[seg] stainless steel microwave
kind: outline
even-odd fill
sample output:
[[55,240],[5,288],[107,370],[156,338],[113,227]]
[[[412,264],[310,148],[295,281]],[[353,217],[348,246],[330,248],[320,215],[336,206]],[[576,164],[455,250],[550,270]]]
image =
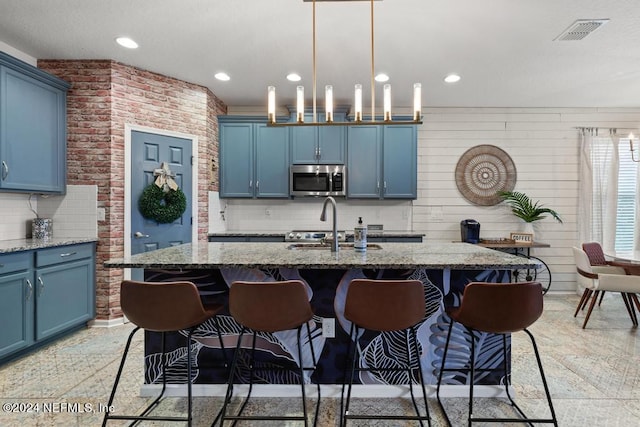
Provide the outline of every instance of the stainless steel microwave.
[[313,196],[317,197],[324,196],[346,196],[346,169],[344,165],[292,165],[290,168],[290,196]]

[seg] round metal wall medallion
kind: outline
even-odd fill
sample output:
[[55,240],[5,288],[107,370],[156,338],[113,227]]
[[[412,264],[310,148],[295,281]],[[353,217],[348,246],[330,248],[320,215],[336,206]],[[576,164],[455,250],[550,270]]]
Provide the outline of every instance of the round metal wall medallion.
[[515,165],[509,155],[498,147],[491,145],[479,145],[467,150],[460,158],[457,164],[455,174],[456,184],[458,189],[465,199],[477,205],[490,206],[499,204],[502,200],[496,193],[500,191],[512,191],[515,186],[517,175]]

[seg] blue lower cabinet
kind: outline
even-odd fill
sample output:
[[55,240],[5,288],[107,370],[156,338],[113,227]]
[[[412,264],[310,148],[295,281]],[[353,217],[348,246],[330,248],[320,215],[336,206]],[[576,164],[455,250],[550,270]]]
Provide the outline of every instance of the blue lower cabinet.
[[0,362],[19,355],[53,339],[65,332],[78,328],[95,317],[95,244],[83,244],[55,247],[39,250],[12,253],[0,256],[0,336]]
[[74,262],[61,264],[36,270],[36,326],[36,340],[44,339],[79,324],[86,322],[94,317],[94,297],[93,286],[89,286],[93,276],[93,266],[89,259]]
[[[0,326],[0,359],[8,355],[29,347],[34,341],[33,321],[34,303],[33,286],[30,279],[32,272],[27,270],[0,275]],[[2,257],[0,257],[0,265],[2,262]]]

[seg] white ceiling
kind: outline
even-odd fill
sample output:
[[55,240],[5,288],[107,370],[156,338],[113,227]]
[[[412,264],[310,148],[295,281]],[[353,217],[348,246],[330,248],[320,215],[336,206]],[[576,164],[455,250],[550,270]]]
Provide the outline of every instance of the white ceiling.
[[[422,82],[423,106],[462,107],[640,107],[640,5],[638,0],[384,0],[375,2],[375,69],[390,74],[394,106],[409,106],[413,82]],[[32,57],[46,59],[111,59],[208,87],[230,107],[265,105],[267,85],[276,85],[279,105],[293,104],[295,85],[284,78],[290,71],[301,73],[309,101],[312,83],[312,4],[298,0],[0,0],[0,40]],[[317,3],[317,87],[332,83],[337,104],[351,104],[354,83],[362,83],[365,90],[365,109],[369,103],[370,69],[370,32],[369,1]],[[607,18],[611,21],[581,41],[552,41],[575,20]],[[120,48],[113,40],[124,34],[140,43],[137,51]],[[443,83],[443,77],[453,71],[463,77],[456,85]],[[218,82],[212,75],[221,70],[231,75],[231,82]]]

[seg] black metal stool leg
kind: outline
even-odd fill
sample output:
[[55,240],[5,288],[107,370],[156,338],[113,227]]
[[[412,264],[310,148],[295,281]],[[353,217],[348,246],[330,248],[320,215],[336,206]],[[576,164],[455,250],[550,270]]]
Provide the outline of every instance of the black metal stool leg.
[[470,372],[469,394],[468,411],[468,426],[471,427],[472,423],[473,413],[473,401],[475,378],[475,335],[470,328],[466,328],[471,336],[471,349]]
[[344,421],[345,405],[344,407],[345,399],[345,389],[347,382],[347,375],[350,375],[350,370],[347,368],[350,366],[352,347],[352,340],[351,340],[353,324],[352,325],[349,334],[349,339],[346,356],[346,362],[344,366],[343,373],[343,378],[341,390],[340,409],[339,422],[339,426],[342,427],[344,426]]
[[[188,417],[150,416],[148,415],[159,403],[164,396],[166,389],[166,347],[165,332],[162,332],[161,339],[162,352],[161,356],[162,366],[162,388],[160,394],[138,415],[112,415],[107,412],[103,421],[103,427],[104,427],[109,419],[118,420],[129,420],[133,421],[130,426],[136,425],[142,421],[146,420],[153,421],[175,421],[190,422]],[[108,405],[111,406],[117,385],[120,379],[127,353],[128,353],[133,335],[141,328],[137,327],[130,335],[126,345],[114,386]],[[189,337],[188,348],[188,362],[190,365],[190,339]],[[190,374],[189,376],[189,382],[187,385],[189,395],[190,393]],[[189,398],[188,406],[190,406],[191,399]],[[189,412],[192,409],[188,408]],[[189,366],[188,371],[190,372]]]
[[[410,335],[413,341],[413,345],[414,353],[411,352],[410,348],[408,348],[409,352],[409,368],[411,365],[411,354],[415,354],[417,356],[418,374],[418,380],[420,384],[423,395],[423,399],[425,407],[427,421],[429,427],[431,426],[431,419],[430,412],[428,406],[427,394],[423,376],[422,364],[420,356],[420,352],[418,346],[417,337],[415,329],[412,327],[410,330]],[[421,417],[420,413],[417,408],[417,405],[414,398],[414,406],[416,409],[416,413],[418,417]],[[419,421],[422,427],[423,423],[423,420],[422,417]],[[410,385],[411,383],[411,377],[409,377]]]
[[[315,370],[317,366],[317,360],[315,355],[315,351],[313,347],[313,341],[310,327],[307,321],[306,325],[308,337],[308,342],[310,347],[312,359],[312,369]],[[321,399],[320,383],[318,382],[316,383],[317,393],[317,398],[315,412],[314,421],[313,425],[316,427],[319,413],[320,398]]]
[[[214,315],[213,320],[219,341],[224,361],[223,368],[230,370],[231,363],[226,351],[225,347],[218,318]],[[218,412],[215,418],[211,424],[212,427],[215,426],[218,421],[221,417],[223,413],[224,404]],[[231,381],[231,389],[227,388],[225,395],[225,402],[230,401],[233,391],[233,384]],[[227,376],[228,378],[228,371]]]
[[[349,332],[349,336],[352,341],[353,339],[353,349],[351,353],[351,370],[349,373],[349,383],[347,386],[347,397],[345,401],[344,410],[340,415],[341,426],[345,427],[347,424],[347,418],[349,414],[349,405],[351,402],[351,389],[353,386],[353,377],[355,373],[356,369],[357,358],[358,350],[358,328],[353,322],[351,325],[351,329]],[[344,384],[343,389],[344,391]]]
[[117,373],[113,387],[107,404],[107,408],[104,416],[102,426],[105,427],[110,416],[109,408],[112,406],[115,396],[116,390],[120,380],[121,376],[125,363],[131,344],[132,340],[134,336],[140,329],[140,327],[137,327],[129,334]]
[[233,359],[231,365],[229,369],[229,373],[227,387],[227,391],[224,399],[223,406],[221,410],[220,421],[220,426],[223,426],[226,418],[227,420],[226,413],[227,407],[230,400],[231,400],[234,381],[235,372],[237,365],[238,360],[241,347],[242,339],[246,328],[242,328],[239,335]]
[[188,333],[187,342],[187,379],[186,377],[187,385],[187,393],[188,421],[187,423],[189,427],[193,426],[192,425],[193,415],[192,408],[192,359],[191,344],[194,328],[191,328]]
[[551,419],[544,422],[550,422],[557,426],[558,424],[550,393],[542,365],[537,345],[533,336],[528,330],[529,329],[524,329],[524,332],[528,335],[531,340],[539,370],[540,370],[541,377],[546,397],[548,402],[551,415]]
[[443,372],[445,371],[445,367],[446,359],[452,331],[454,320],[450,319],[448,331],[443,354],[442,359],[441,366],[438,377],[436,392],[437,401],[445,418],[447,425],[451,426],[452,424],[441,400],[440,393],[440,389],[442,382]]
[[304,423],[305,427],[309,426],[308,425],[308,417],[306,401],[306,397],[304,377],[304,366],[302,358],[302,354],[301,331],[302,327],[301,326],[297,328],[297,345],[298,349],[299,369],[300,378],[301,386],[302,402],[302,406],[304,418]]

